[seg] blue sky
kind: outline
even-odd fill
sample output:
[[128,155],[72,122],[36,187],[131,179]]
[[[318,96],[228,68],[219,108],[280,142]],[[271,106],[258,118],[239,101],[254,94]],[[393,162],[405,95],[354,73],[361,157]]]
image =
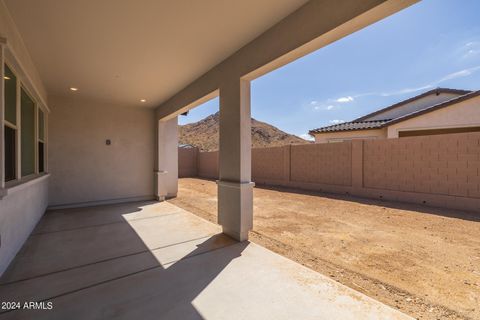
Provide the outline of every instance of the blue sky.
[[[424,0],[419,3],[383,20],[257,79],[252,82],[252,116],[258,120],[268,122],[287,132],[305,137],[308,130],[342,121],[348,121],[436,87],[443,87],[476,90],[480,88],[480,0]],[[218,110],[218,97],[192,110],[188,116],[179,117],[179,124],[195,122]]]

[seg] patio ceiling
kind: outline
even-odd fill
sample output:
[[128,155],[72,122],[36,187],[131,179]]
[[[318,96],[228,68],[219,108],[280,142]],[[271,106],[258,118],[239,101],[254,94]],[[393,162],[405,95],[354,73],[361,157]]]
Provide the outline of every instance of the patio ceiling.
[[[267,29],[304,4],[307,0],[214,0],[192,1],[185,0],[173,1],[143,0],[139,1],[125,0],[89,0],[75,1],[53,0],[4,0],[38,70],[49,95],[64,96],[74,94],[86,98],[113,103],[155,107],[164,101]],[[78,92],[70,92],[69,87],[79,87]],[[139,99],[147,99],[144,104]]]

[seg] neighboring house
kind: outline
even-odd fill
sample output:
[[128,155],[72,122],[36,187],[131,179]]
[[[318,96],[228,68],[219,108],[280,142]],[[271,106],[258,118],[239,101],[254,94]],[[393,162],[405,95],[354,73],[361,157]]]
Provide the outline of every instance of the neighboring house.
[[394,138],[412,136],[417,136],[480,131],[480,91],[472,91],[442,88],[437,88],[380,110],[374,112],[349,122],[323,127],[309,131],[314,138],[316,143],[328,143],[356,139]]

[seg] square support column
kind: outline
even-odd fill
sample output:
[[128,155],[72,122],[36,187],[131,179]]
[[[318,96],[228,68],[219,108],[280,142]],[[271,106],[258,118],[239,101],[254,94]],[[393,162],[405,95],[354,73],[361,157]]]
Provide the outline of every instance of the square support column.
[[251,182],[251,122],[250,99],[250,82],[245,80],[237,79],[224,82],[220,90],[220,116],[219,163],[218,198],[218,221],[226,234],[240,241],[248,240],[248,233],[253,227],[253,189],[254,183]]
[[162,201],[168,198],[176,197],[178,190],[178,132],[177,117],[167,120],[159,120],[157,126],[157,161],[155,173],[156,188],[155,189],[157,200]]

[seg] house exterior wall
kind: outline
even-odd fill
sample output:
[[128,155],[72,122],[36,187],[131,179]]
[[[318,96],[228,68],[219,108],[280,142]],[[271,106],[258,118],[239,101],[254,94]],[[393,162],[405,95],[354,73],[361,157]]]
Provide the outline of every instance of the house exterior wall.
[[480,96],[472,98],[444,108],[409,119],[392,125],[388,127],[388,138],[397,138],[400,131],[447,128],[468,127],[480,126]]
[[8,266],[29,236],[44,213],[47,207],[48,201],[48,183],[49,175],[45,175],[41,177],[9,189],[7,194],[0,201],[0,234],[1,238],[0,261],[0,275],[5,271]]
[[387,138],[387,129],[375,129],[373,130],[365,130],[347,131],[339,132],[323,133],[319,133],[314,135],[316,143],[340,142],[344,140],[361,139],[372,139]]
[[[51,97],[50,104],[52,111],[50,122],[50,142],[49,147],[51,176],[49,206],[62,206],[116,202],[140,199],[153,199],[154,195],[155,126],[154,111],[150,109],[115,105],[108,105],[97,102],[78,100],[73,97],[69,98]],[[111,139],[111,145],[106,145],[106,139]]]
[[168,198],[176,197],[178,192],[178,117],[175,117],[168,120],[157,120],[157,154],[155,168],[156,173],[155,196],[157,200],[162,201]]
[[[0,72],[0,123],[1,127],[0,140],[0,188],[0,276],[4,272],[45,212],[48,202],[48,174],[35,175],[26,179],[11,181],[4,187],[3,175],[4,143],[3,133],[4,129],[3,116],[4,112],[3,73]],[[11,67],[22,84],[32,96],[39,107],[45,111],[45,118],[48,118],[48,108],[46,104],[46,93],[42,82],[17,29],[6,9],[4,3],[0,0],[0,70],[3,70],[4,61]],[[48,130],[45,130],[45,139],[48,145]],[[45,166],[48,170],[48,161]]]
[[400,116],[414,112],[418,111],[427,107],[435,105],[439,103],[447,101],[451,99],[459,96],[458,94],[446,93],[440,93],[439,95],[433,94],[427,96],[416,100],[393,109],[378,114],[371,117],[366,118],[363,120],[375,120],[394,119]]

